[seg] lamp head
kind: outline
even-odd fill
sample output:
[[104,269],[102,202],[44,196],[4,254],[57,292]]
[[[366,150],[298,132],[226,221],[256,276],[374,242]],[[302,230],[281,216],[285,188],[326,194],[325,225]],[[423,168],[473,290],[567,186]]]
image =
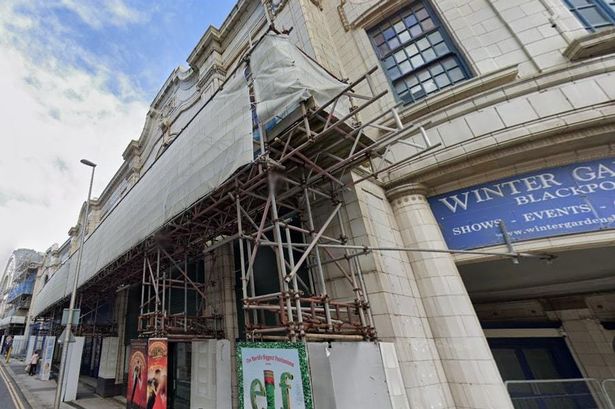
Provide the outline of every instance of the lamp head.
[[86,159],[81,159],[80,162],[85,165],[91,167],[95,167],[98,166],[94,163]]

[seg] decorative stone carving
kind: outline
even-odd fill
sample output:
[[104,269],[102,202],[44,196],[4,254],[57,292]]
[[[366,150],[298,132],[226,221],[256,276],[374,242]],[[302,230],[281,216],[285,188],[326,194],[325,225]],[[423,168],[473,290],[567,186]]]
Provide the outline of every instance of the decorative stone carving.
[[346,32],[350,31],[351,27],[348,18],[344,9],[345,3],[346,5],[346,0],[341,0],[339,5],[337,6],[338,14],[340,18],[343,27]]
[[311,0],[312,3],[319,8],[319,10],[323,11],[322,0]]
[[274,16],[278,15],[288,2],[288,0],[268,0],[267,3],[267,7],[269,10],[271,15]]

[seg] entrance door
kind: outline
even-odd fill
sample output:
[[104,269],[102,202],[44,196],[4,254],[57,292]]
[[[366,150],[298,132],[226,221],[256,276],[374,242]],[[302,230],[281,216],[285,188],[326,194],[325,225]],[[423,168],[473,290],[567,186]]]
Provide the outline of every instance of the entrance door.
[[191,368],[191,348],[191,342],[175,342],[169,344],[169,361],[171,390],[169,396],[169,409],[190,409]]
[[566,382],[561,380],[568,379],[583,378],[563,338],[552,338],[489,338],[489,344],[501,375],[504,381],[553,380],[548,382],[513,382],[507,385],[509,392],[516,408],[531,409],[587,409],[597,407],[585,382]]

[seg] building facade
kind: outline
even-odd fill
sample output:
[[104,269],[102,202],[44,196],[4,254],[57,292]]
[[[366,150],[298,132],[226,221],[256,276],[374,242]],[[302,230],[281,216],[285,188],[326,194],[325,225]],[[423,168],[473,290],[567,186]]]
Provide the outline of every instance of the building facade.
[[39,269],[42,263],[43,258],[41,254],[33,250],[27,249],[15,249],[11,255],[0,281],[0,293],[2,296],[0,303],[0,329],[3,335],[23,335],[26,330],[28,318],[28,312],[30,307]]
[[[220,28],[210,27],[188,57],[189,69],[175,69],[153,101],[140,139],[131,142],[124,153],[125,162],[100,197],[92,203],[86,221],[71,229],[66,255],[77,250],[80,227],[92,236],[163,157],[209,100],[226,88],[249,52],[271,25],[288,33],[291,42],[336,78],[353,81],[370,71],[369,80],[356,86],[358,94],[373,90],[384,94],[357,114],[362,122],[394,109],[391,123],[368,135],[376,141],[397,125],[407,133],[406,143],[397,143],[382,157],[397,165],[364,181],[361,168],[346,176],[358,181],[344,196],[340,221],[329,223],[323,234],[366,249],[353,269],[362,271],[364,287],[345,288],[333,262],[322,271],[332,299],[356,302],[372,320],[361,339],[393,344],[397,387],[388,390],[391,408],[509,408],[527,396],[528,385],[534,381],[530,399],[544,399],[541,380],[558,380],[549,387],[568,392],[566,379],[589,378],[577,386],[586,399],[600,399],[587,391],[615,377],[615,355],[612,345],[615,334],[615,265],[610,256],[615,233],[615,6],[609,0],[364,0],[240,0]],[[100,357],[115,350],[117,364],[103,372],[117,384],[124,383],[130,339],[157,334],[159,306],[168,303],[168,325],[188,326],[188,310],[215,323],[213,336],[231,341],[250,339],[245,327],[251,318],[250,303],[241,303],[240,244],[217,245],[214,256],[195,261],[186,256],[183,267],[175,261],[167,279],[203,283],[178,298],[172,284],[150,316],[142,308],[157,296],[154,261],[142,259],[117,280],[98,283],[90,293],[102,295],[83,300],[84,328],[105,328],[86,334],[117,338],[112,347],[92,341],[102,352],[89,354],[90,368],[100,366]],[[58,322],[58,315],[49,312],[60,307],[62,299],[47,299],[54,285],[51,279],[39,294],[38,314]],[[240,392],[232,369],[232,402],[237,405]],[[179,342],[175,347],[175,365],[188,356]],[[314,207],[314,220],[327,219],[324,207]],[[178,390],[174,408],[191,400]],[[415,140],[426,136],[431,148],[424,150]],[[113,263],[100,270],[100,277],[110,277]],[[234,212],[234,208],[215,216],[221,219]],[[315,235],[315,226],[307,226],[305,233]],[[321,342],[336,339],[330,335],[316,339]],[[275,262],[263,255],[262,265]],[[190,384],[188,374],[176,377]],[[185,314],[182,324],[173,314]],[[336,407],[351,407],[341,399]]]

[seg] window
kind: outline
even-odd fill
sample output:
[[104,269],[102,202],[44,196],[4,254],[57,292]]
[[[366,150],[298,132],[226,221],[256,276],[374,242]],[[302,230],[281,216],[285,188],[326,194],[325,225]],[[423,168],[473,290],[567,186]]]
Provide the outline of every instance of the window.
[[606,27],[613,26],[615,23],[615,0],[563,0],[570,10],[584,26],[587,30],[594,31]]
[[398,98],[407,103],[414,102],[423,98],[430,94],[471,77],[466,65],[456,50],[444,28],[431,8],[423,1],[413,2],[411,6],[386,19],[368,31],[370,37],[377,54]]

